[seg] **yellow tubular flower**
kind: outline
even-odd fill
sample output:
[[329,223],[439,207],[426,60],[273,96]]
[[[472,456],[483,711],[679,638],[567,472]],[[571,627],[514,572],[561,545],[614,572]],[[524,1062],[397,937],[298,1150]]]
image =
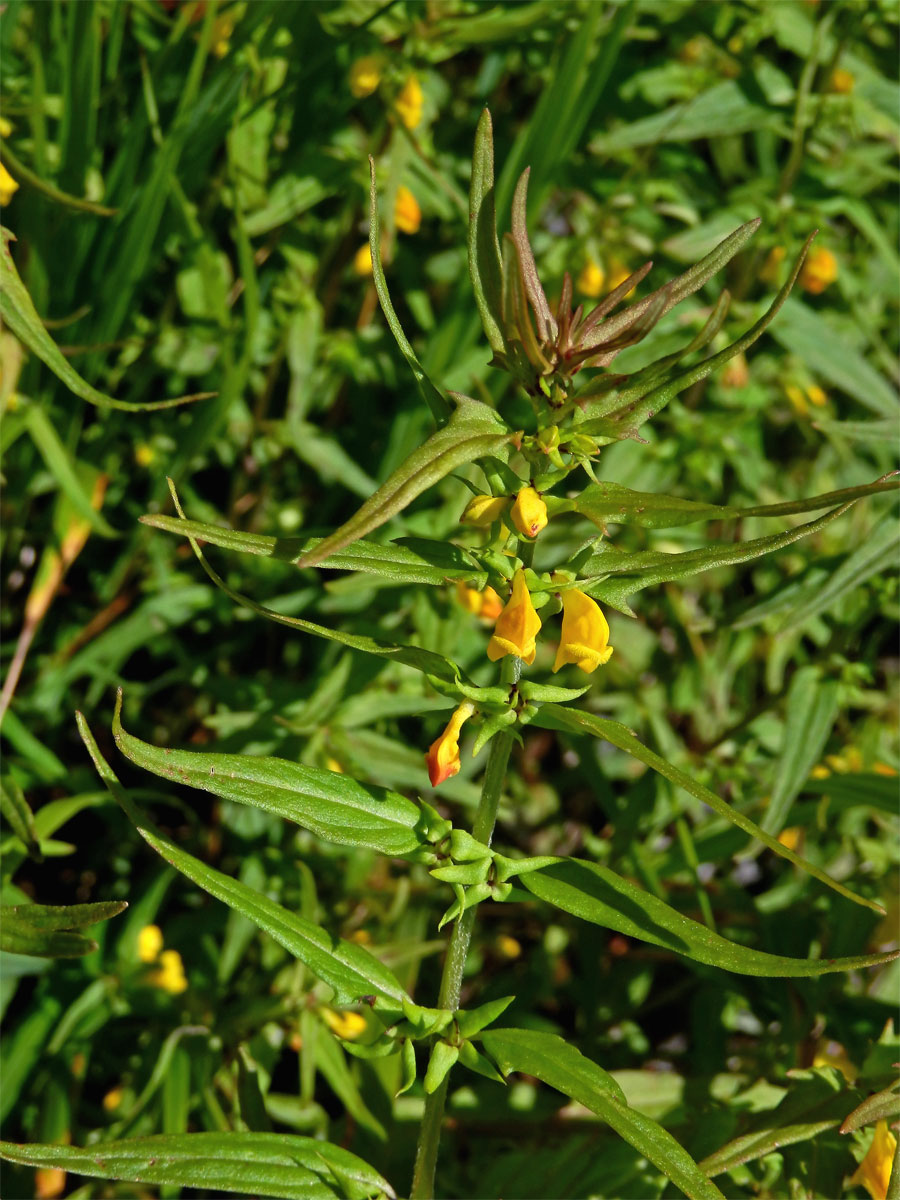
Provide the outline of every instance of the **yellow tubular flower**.
[[66,1172],[61,1168],[53,1167],[51,1168],[40,1168],[36,1170],[34,1179],[35,1195],[38,1200],[51,1200],[62,1195],[66,1186]]
[[503,609],[503,602],[496,590],[489,586],[480,593],[480,606],[477,615],[481,618],[493,622],[497,620]]
[[163,936],[159,927],[152,924],[142,928],[138,935],[138,955],[141,961],[147,963],[153,962],[158,958],[163,946]]
[[458,742],[462,725],[475,713],[474,705],[469,702],[463,702],[455,711],[443,732],[432,744],[425,756],[429,776],[432,787],[436,787],[447,779],[458,773],[461,767]]
[[547,525],[548,520],[547,507],[540,495],[533,487],[529,486],[519,490],[512,508],[511,515],[513,523],[520,534],[533,538]]
[[598,666],[607,663],[614,650],[608,645],[609,629],[607,622],[598,604],[584,593],[574,588],[562,593],[563,611],[562,636],[553,669],[556,673],[564,664],[573,663],[587,673],[593,672]]
[[337,1012],[329,1008],[321,1008],[320,1015],[329,1028],[338,1036],[346,1040],[351,1040],[356,1038],[366,1030],[367,1024],[364,1016],[355,1012]]
[[8,171],[4,165],[0,161],[0,206],[5,206],[9,204],[14,194],[19,189],[19,184]]
[[583,295],[594,298],[602,295],[605,278],[605,273],[600,265],[592,259],[587,260],[577,278],[576,285],[577,291]]
[[398,188],[395,203],[395,226],[401,233],[414,234],[419,230],[421,223],[421,210],[416,198],[409,188],[402,185]]
[[893,1159],[897,1144],[896,1139],[889,1129],[886,1120],[880,1120],[877,1124],[873,1139],[868,1151],[849,1181],[850,1186],[861,1184],[868,1192],[872,1200],[886,1200]]
[[806,259],[799,276],[799,283],[806,290],[813,294],[819,294],[838,277],[838,265],[837,260],[831,251],[823,247],[813,250]]
[[519,569],[515,574],[511,596],[499,616],[487,649],[488,658],[494,662],[507,655],[515,655],[529,665],[534,661],[536,650],[535,638],[541,627],[541,622],[532,604],[523,571]]
[[379,85],[382,75],[382,61],[378,56],[368,55],[357,59],[351,66],[349,74],[349,85],[351,93],[358,98],[363,98],[373,93]]
[[151,975],[150,981],[153,985],[172,994],[178,994],[186,990],[188,986],[180,954],[174,950],[164,950],[159,957],[160,968]]
[[460,518],[461,524],[485,528],[489,526],[499,519],[509,501],[505,496],[495,497],[491,495],[477,495],[470,500]]
[[360,276],[366,276],[371,275],[373,270],[372,263],[371,249],[368,242],[359,248],[354,257],[353,266],[355,273]]
[[473,615],[479,614],[482,604],[482,600],[481,593],[476,589],[470,587],[462,580],[457,580],[456,586],[457,598],[459,602],[467,611]]
[[395,107],[400,119],[407,129],[414,130],[420,123],[422,117],[424,98],[421,86],[415,75],[410,75],[396,99]]

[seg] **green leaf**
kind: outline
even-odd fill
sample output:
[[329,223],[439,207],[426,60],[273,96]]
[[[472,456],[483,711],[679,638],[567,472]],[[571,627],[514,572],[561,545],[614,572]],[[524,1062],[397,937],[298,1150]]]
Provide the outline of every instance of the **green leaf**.
[[840,707],[840,685],[835,681],[823,682],[820,670],[814,666],[802,666],[795,672],[786,699],[783,739],[770,800],[760,825],[768,833],[777,835],[786,823],[792,804],[809,778],[811,770],[820,759]]
[[198,1133],[159,1135],[99,1143],[87,1148],[57,1145],[0,1143],[0,1155],[7,1160],[29,1166],[57,1167],[66,1171],[95,1178],[198,1188],[208,1193],[222,1191],[295,1200],[365,1200],[396,1195],[385,1179],[354,1154],[330,1143],[297,1135],[229,1131],[225,1133]]
[[395,1009],[398,1003],[413,1003],[392,972],[364,948],[328,934],[325,930],[284,908],[266,896],[210,867],[179,847],[156,829],[129,797],[102,756],[83,716],[76,713],[79,731],[97,769],[112,794],[147,843],[169,863],[208,892],[248,918],[301,961],[317,976],[332,987],[338,1004],[353,1004],[362,996],[374,994],[376,1007]]
[[[409,538],[401,544],[396,542],[380,543],[361,540],[330,556],[321,564],[322,568],[384,576],[395,583],[409,583],[439,586],[460,578],[481,588],[487,580],[487,573],[470,560],[461,548],[421,538]],[[235,552],[268,557],[294,564],[298,563],[305,554],[316,549],[323,538],[286,538],[255,534],[171,516],[148,514],[139,519],[147,525],[182,536],[196,538]]]
[[39,863],[42,857],[33,815],[22,790],[14,776],[7,774],[0,778],[0,814],[24,847],[30,857]]
[[840,1127],[840,1133],[846,1134],[883,1120],[893,1123],[900,1115],[900,1094],[897,1090],[897,1084],[869,1096],[846,1117]]
[[498,1019],[514,1000],[515,996],[506,996],[487,1002],[472,1010],[458,1010],[454,1015],[460,1035],[464,1038],[470,1038],[474,1036]]
[[53,202],[73,210],[92,214],[97,216],[110,217],[116,215],[117,209],[104,206],[89,200],[66,193],[40,177],[17,158],[9,147],[8,142],[4,140],[0,147],[0,160],[10,171],[17,182],[22,183],[44,195]]
[[761,842],[771,850],[843,896],[884,916],[884,909],[873,900],[857,895],[816,866],[789,849],[712,791],[696,781],[692,776],[676,767],[649,749],[624,725],[595,715],[556,705],[548,704],[539,709],[532,722],[540,727],[579,733],[589,733],[606,740],[645,764],[708,806],[721,816]]
[[0,317],[25,346],[29,348],[75,395],[97,406],[129,411],[147,411],[168,408],[208,397],[215,393],[200,393],[167,400],[142,403],[134,403],[118,400],[99,391],[84,380],[69,363],[47,332],[19,275],[9,249],[9,242],[15,236],[8,230],[0,226]]
[[388,289],[381,258],[381,239],[377,200],[374,157],[370,156],[370,222],[369,239],[374,283],[382,310],[397,344],[412,371],[424,399],[437,423],[443,425],[452,420],[452,407],[445,396],[438,390],[427,375],[403,330],[392,303]]
[[501,257],[496,225],[492,123],[489,111],[486,107],[482,112],[476,132],[469,199],[468,256],[470,277],[486,338],[495,354],[501,354],[507,349],[502,330],[502,301]]
[[362,784],[348,775],[276,758],[175,750],[154,747],[126,732],[121,724],[122,690],[118,690],[112,731],[119,750],[135,764],[162,777],[239,803],[251,805],[292,821],[324,839],[342,845],[365,846],[391,856],[425,857],[433,862],[433,853],[422,831],[422,814],[416,804],[399,794],[373,785]]
[[65,497],[81,518],[88,522],[93,529],[104,537],[114,538],[120,536],[98,511],[78,474],[71,455],[61,440],[56,429],[43,409],[35,404],[29,404],[23,414],[25,425],[47,468]]
[[35,904],[0,907],[0,949],[13,953],[42,957],[75,957],[90,953],[97,948],[97,943],[75,931],[115,916],[127,907],[125,900],[66,906],[46,906]]
[[[668,949],[692,959],[739,974],[767,977],[809,977],[879,965],[897,957],[897,952],[837,959],[805,960],[767,953],[732,942],[702,924],[683,915],[656,896],[643,890],[602,865],[582,860],[560,858],[530,870],[528,859],[524,861],[520,884],[536,896],[584,920]],[[504,864],[504,879],[517,873],[507,860]]]
[[707,1179],[700,1168],[674,1137],[654,1121],[628,1106],[622,1090],[612,1077],[557,1035],[522,1029],[490,1030],[480,1036],[481,1043],[506,1076],[515,1070],[533,1076],[589,1108],[658,1168],[689,1197],[699,1200],[725,1200],[718,1188]]
[[647,528],[662,528],[682,526],[701,521],[785,516],[812,511],[848,502],[865,496],[900,489],[900,481],[894,473],[868,484],[842,489],[806,499],[744,508],[732,506],[713,505],[673,496],[635,491],[617,483],[605,482],[589,485],[573,503],[574,509],[602,528],[607,524],[629,524]]
[[461,465],[485,455],[498,455],[515,437],[494,410],[479,401],[453,393],[457,406],[447,425],[436,432],[405,461],[357,512],[352,518],[301,558],[298,566],[312,566],[383,524],[429,487]]
[[446,1076],[459,1057],[459,1047],[443,1041],[437,1041],[432,1049],[424,1080],[424,1088],[427,1095],[434,1093],[443,1082]]
[[[582,589],[592,596],[628,613],[627,598],[645,587],[691,576],[710,569],[742,563],[779,550],[811,534],[817,533],[832,521],[844,514],[854,501],[850,501],[812,521],[781,533],[737,543],[713,543],[696,550],[677,553],[650,551],[627,554],[618,552],[605,542],[587,559],[582,569],[585,576],[597,576],[597,582],[585,582]],[[626,575],[631,578],[609,579],[610,575]]]

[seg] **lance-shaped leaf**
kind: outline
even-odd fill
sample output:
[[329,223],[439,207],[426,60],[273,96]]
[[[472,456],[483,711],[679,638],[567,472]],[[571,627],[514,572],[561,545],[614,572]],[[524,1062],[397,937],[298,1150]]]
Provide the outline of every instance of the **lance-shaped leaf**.
[[403,795],[372,785],[366,785],[346,775],[277,758],[176,750],[152,746],[127,733],[121,724],[122,690],[118,690],[112,731],[119,750],[136,765],[155,774],[238,803],[252,805],[299,824],[325,840],[344,845],[368,847],[386,855],[434,858],[424,832],[422,811]]
[[722,1194],[672,1135],[656,1122],[628,1106],[618,1084],[604,1071],[557,1035],[532,1030],[512,1029],[491,1029],[480,1035],[480,1041],[505,1075],[516,1070],[537,1078],[590,1109],[659,1169],[687,1196],[695,1200],[725,1200]]
[[580,733],[587,733],[606,740],[648,766],[708,806],[721,816],[761,842],[771,850],[835,891],[856,903],[884,915],[884,909],[874,901],[858,895],[828,875],[825,871],[804,859],[764,831],[741,812],[692,777],[649,749],[624,725],[592,714],[553,704],[541,706],[531,723],[544,728]]
[[397,344],[412,371],[424,399],[437,423],[442,426],[451,417],[452,407],[446,398],[430,380],[403,330],[391,300],[381,258],[381,240],[376,188],[374,159],[370,156],[370,230],[369,235],[374,285],[382,310]]
[[383,524],[429,487],[463,464],[485,455],[501,455],[515,436],[492,408],[474,399],[453,393],[457,406],[448,424],[437,431],[405,461],[357,512],[352,518],[300,559],[299,566],[313,566]]
[[615,438],[632,437],[645,422],[655,415],[673,398],[752,345],[763,333],[787,299],[804,262],[815,233],[807,240],[785,283],[766,312],[745,334],[718,353],[645,393],[640,399],[624,403],[612,411],[608,417],[587,421],[578,427],[582,432]]
[[495,354],[505,353],[506,345],[501,328],[502,308],[501,257],[496,224],[493,141],[491,116],[485,107],[478,124],[473,156],[469,203],[468,258],[471,281],[486,338]]
[[527,299],[534,313],[538,337],[542,343],[556,339],[558,331],[539,277],[527,232],[527,191],[531,168],[526,168],[520,177],[514,193],[511,212],[511,234],[519,264],[519,269]]
[[889,952],[868,956],[813,960],[799,959],[763,952],[730,941],[700,923],[685,916],[656,896],[643,890],[608,868],[590,861],[560,858],[553,860],[539,859],[537,869],[530,869],[529,860],[513,863],[503,859],[503,879],[518,877],[521,885],[538,897],[584,920],[668,949],[692,959],[740,974],[768,977],[811,977],[875,966],[894,959],[900,952]]
[[0,907],[0,949],[13,953],[35,956],[56,957],[72,957],[86,955],[97,948],[97,943],[77,931],[101,921],[107,920],[121,912],[128,906],[126,901],[112,901],[66,906],[49,906],[33,904]]
[[25,346],[29,348],[75,395],[97,406],[128,411],[148,411],[167,408],[206,398],[216,393],[199,393],[172,399],[142,403],[132,403],[116,399],[96,389],[75,371],[48,333],[17,270],[9,248],[9,241],[15,237],[9,230],[0,227],[0,317]]
[[[648,586],[692,576],[703,571],[749,561],[778,550],[820,530],[847,511],[853,500],[815,520],[781,533],[737,543],[708,545],[697,550],[671,554],[654,551],[625,554],[610,549],[608,543],[589,557],[583,568],[584,574],[599,576],[598,582],[582,583],[583,591],[633,616],[626,602],[628,597]],[[622,579],[611,579],[613,575],[630,576]]]
[[840,1127],[840,1133],[845,1134],[882,1120],[893,1122],[900,1118],[900,1091],[897,1090],[899,1085],[895,1084],[869,1096],[846,1117]]
[[9,1161],[33,1167],[49,1167],[84,1176],[150,1185],[197,1188],[204,1193],[229,1192],[244,1196],[274,1197],[289,1200],[375,1200],[396,1195],[388,1182],[362,1159],[334,1144],[301,1135],[231,1131],[223,1133],[166,1134],[99,1143],[85,1148],[51,1144],[23,1145],[0,1141],[0,1155]]
[[702,521],[786,516],[807,512],[842,504],[865,496],[900,489],[900,480],[896,471],[869,484],[847,488],[796,501],[746,507],[708,504],[674,496],[635,491],[617,483],[605,482],[589,485],[572,503],[572,508],[601,527],[610,524],[628,524],[648,528],[661,528],[681,526]]
[[[700,289],[705,283],[734,257],[758,229],[762,219],[757,218],[741,226],[726,238],[703,259],[670,283],[591,330],[585,338],[585,343],[599,346],[614,338],[640,318],[643,314],[656,300],[660,293],[668,289],[669,294],[664,311],[668,311],[677,304]],[[607,361],[600,360],[602,365],[607,365],[615,355],[613,351]]]
[[13,775],[8,774],[0,778],[0,814],[24,847],[28,855],[39,863],[42,859],[37,831],[35,827],[33,815],[20,786]]
[[320,927],[292,912],[247,885],[212,868],[179,847],[158,830],[131,799],[103,757],[83,716],[77,712],[76,717],[80,734],[102,779],[143,838],[161,857],[207,892],[250,920],[306,965],[312,973],[332,987],[338,1004],[353,1004],[362,997],[375,994],[375,1006],[392,1010],[404,1003],[416,1007],[393,973],[373,955],[362,947],[329,934]]
[[[459,578],[479,588],[484,587],[488,575],[463,549],[446,543],[417,538],[398,543],[379,543],[361,540],[330,556],[321,566],[326,569],[358,572],[387,579],[395,583],[410,583],[440,586]],[[321,542],[320,538],[285,538],[244,532],[206,523],[159,514],[149,514],[139,518],[144,524],[169,532],[201,540],[232,551],[271,558],[296,565],[307,552],[315,550]]]

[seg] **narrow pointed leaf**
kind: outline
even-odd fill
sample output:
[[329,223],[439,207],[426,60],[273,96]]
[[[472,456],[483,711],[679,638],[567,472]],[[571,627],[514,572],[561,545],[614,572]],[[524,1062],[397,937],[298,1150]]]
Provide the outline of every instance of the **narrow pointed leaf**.
[[557,331],[555,321],[551,313],[547,299],[540,281],[527,232],[527,193],[530,168],[526,168],[520,177],[513,197],[511,215],[511,233],[522,275],[526,294],[534,312],[538,335],[542,343],[554,339]]
[[381,239],[377,200],[374,159],[370,156],[370,229],[369,236],[374,284],[384,316],[399,348],[414,375],[420,391],[436,422],[441,426],[451,418],[452,406],[427,375],[403,330],[391,300],[381,258]]
[[20,785],[11,773],[0,778],[0,814],[15,835],[22,843],[29,856],[36,861],[41,861],[41,852],[33,815]]
[[721,816],[761,842],[778,855],[848,899],[883,915],[884,909],[874,901],[858,895],[834,879],[821,869],[789,849],[712,791],[696,781],[692,776],[676,767],[649,749],[624,725],[595,715],[556,705],[550,704],[541,706],[531,723],[544,728],[580,733],[588,733],[606,740],[645,764],[708,806]]
[[532,1030],[510,1029],[491,1029],[480,1035],[481,1043],[505,1075],[515,1070],[533,1076],[590,1109],[659,1169],[687,1196],[695,1200],[725,1200],[722,1194],[672,1135],[656,1122],[629,1107],[619,1086],[608,1074],[557,1035]]
[[230,1131],[225,1133],[166,1134],[99,1143],[86,1148],[58,1145],[0,1143],[0,1155],[9,1161],[36,1167],[54,1167],[77,1175],[144,1184],[195,1188],[207,1193],[224,1191],[246,1196],[277,1197],[286,1200],[369,1200],[396,1195],[381,1175],[355,1155],[331,1143],[298,1135]]
[[358,511],[352,518],[301,558],[298,566],[313,566],[385,523],[425,490],[463,464],[483,456],[500,454],[511,442],[513,434],[490,406],[466,397],[456,396],[457,406],[448,424],[436,432],[405,461]]
[[104,206],[90,200],[72,195],[61,190],[39,176],[18,159],[5,140],[0,146],[0,159],[16,180],[39,192],[55,203],[75,211],[89,213],[97,216],[108,217],[116,215],[117,209]]
[[334,936],[241,882],[212,868],[179,847],[155,827],[131,799],[103,757],[83,716],[79,712],[76,716],[80,734],[102,779],[143,838],[162,858],[206,891],[249,919],[307,966],[310,971],[332,987],[338,1004],[353,1004],[362,996],[375,994],[377,1007],[395,1009],[398,1003],[413,1002],[390,970],[363,947]]
[[501,327],[502,317],[502,278],[501,257],[496,225],[493,143],[491,116],[486,107],[481,114],[476,133],[469,200],[468,255],[469,269],[473,290],[487,340],[495,354],[502,354],[506,346]]

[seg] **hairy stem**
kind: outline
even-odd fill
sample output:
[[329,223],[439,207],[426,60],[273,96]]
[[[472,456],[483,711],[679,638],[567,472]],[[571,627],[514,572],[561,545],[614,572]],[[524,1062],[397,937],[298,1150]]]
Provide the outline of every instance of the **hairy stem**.
[[[418,1138],[417,1151],[410,1200],[433,1200],[434,1180],[443,1116],[449,1081],[449,1072],[438,1088],[427,1096]],[[472,831],[474,837],[489,846],[492,837],[513,739],[512,733],[505,730],[493,736],[482,786],[482,792]],[[462,913],[454,925],[443,969],[438,1002],[439,1007],[450,1010],[458,1008],[465,964],[477,909],[474,905]],[[518,677],[521,661],[507,659],[504,663],[503,681],[513,683]]]

